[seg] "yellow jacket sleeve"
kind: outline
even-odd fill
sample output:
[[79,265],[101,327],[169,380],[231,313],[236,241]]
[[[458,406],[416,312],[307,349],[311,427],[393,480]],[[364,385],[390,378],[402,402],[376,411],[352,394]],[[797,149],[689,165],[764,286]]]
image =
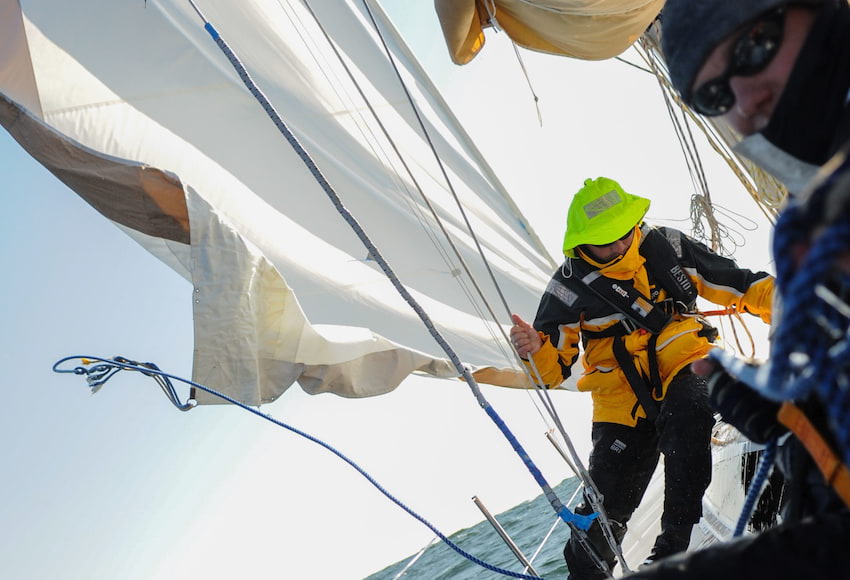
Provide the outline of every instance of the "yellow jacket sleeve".
[[[534,363],[533,367],[530,361],[524,361],[528,367],[532,377],[536,381],[542,379],[544,385],[548,388],[556,388],[565,380],[570,377],[572,366],[578,356],[578,339],[579,335],[577,330],[573,330],[568,327],[562,327],[561,331],[562,335],[559,342],[566,346],[559,350],[548,336],[542,332],[538,333],[543,341],[541,348],[531,357]],[[535,376],[535,365],[540,377]]]
[[735,306],[740,312],[746,312],[759,316],[765,323],[770,323],[772,310],[773,284],[774,278],[765,272],[755,272],[738,266],[732,259],[715,254],[703,244],[675,230],[667,228],[661,228],[670,240],[671,235],[678,234],[680,238],[678,242],[682,254],[679,258],[687,274],[696,285],[699,295],[713,303],[725,306]]

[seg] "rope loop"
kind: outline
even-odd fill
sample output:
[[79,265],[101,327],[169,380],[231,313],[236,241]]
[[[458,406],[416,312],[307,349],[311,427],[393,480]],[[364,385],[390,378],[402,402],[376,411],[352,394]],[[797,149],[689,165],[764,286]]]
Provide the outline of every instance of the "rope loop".
[[[160,385],[164,382],[170,385],[173,379],[209,393],[309,440],[328,450],[353,468],[386,497],[407,513],[434,532],[447,546],[468,560],[490,571],[507,576],[527,580],[544,580],[539,577],[515,572],[492,565],[465,551],[423,517],[402,502],[389,492],[359,465],[331,445],[311,435],[216,390],[190,380],[164,372],[152,363],[140,363],[118,356],[111,359],[89,356],[70,356],[57,361],[53,366],[54,371],[60,373],[84,374],[89,375],[94,374],[103,378],[99,380],[101,385],[122,370],[137,371],[156,380]],[[100,363],[88,368],[79,365],[70,371],[59,368],[66,361],[81,359],[83,364]],[[190,399],[181,405],[195,407],[195,401]],[[112,371],[103,376],[99,370],[104,367]],[[178,398],[171,401],[182,410]]]

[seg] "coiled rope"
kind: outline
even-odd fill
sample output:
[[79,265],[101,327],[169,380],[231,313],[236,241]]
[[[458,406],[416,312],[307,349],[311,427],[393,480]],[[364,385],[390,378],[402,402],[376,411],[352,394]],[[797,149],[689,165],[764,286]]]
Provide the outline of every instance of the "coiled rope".
[[[93,392],[97,392],[106,382],[122,370],[138,371],[147,376],[153,377],[161,385],[166,384],[170,392],[175,394],[175,398],[168,397],[179,410],[186,410],[196,405],[191,399],[181,403],[173,386],[172,379],[179,381],[220,398],[276,425],[316,443],[341,459],[353,468],[386,497],[411,516],[426,526],[453,550],[470,561],[490,571],[516,578],[532,580],[544,580],[537,576],[526,575],[501,568],[488,563],[462,549],[432,524],[388,491],[358,464],[334,447],[320,439],[209,387],[181,377],[164,372],[153,363],[141,363],[117,356],[112,359],[76,355],[62,358],[53,365],[53,370],[58,373],[67,373],[84,376]],[[72,369],[58,368],[64,363],[73,360],[81,360],[84,366],[77,366]]]

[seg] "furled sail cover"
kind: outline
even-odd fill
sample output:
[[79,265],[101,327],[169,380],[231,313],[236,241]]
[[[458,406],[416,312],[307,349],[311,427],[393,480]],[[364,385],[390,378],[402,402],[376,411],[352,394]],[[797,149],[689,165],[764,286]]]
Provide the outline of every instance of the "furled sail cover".
[[[353,397],[385,393],[414,370],[445,377],[457,374],[430,335],[380,271],[303,164],[245,88],[186,0],[83,0],[72,2],[0,0],[0,121],[23,147],[117,226],[191,282],[195,333],[193,379],[254,405],[273,400],[295,381],[310,393],[329,391]],[[361,1],[316,2],[316,20],[302,0],[202,0],[198,5],[236,52],[386,258],[466,363],[510,368],[511,354],[493,338],[501,329],[481,319],[485,308],[436,226],[436,220],[413,185],[417,181],[476,278],[487,280],[484,267]],[[422,109],[425,122],[508,302],[519,312],[533,311],[553,265],[531,230],[377,6],[370,2],[401,72]],[[409,169],[409,174],[317,23],[321,22]],[[489,301],[497,297],[491,284],[482,290]]]
[[435,0],[435,5],[452,60],[457,64],[465,64],[472,60],[483,47],[485,40],[483,28],[494,23],[517,44],[529,49],[587,60],[601,60],[619,55],[635,42],[660,13],[665,0]]

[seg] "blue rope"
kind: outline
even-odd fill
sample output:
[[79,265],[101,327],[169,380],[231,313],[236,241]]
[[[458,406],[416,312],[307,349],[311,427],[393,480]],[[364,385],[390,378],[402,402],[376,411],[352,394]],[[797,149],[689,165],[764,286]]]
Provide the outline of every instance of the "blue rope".
[[803,399],[815,391],[825,403],[829,420],[846,463],[850,463],[850,408],[848,404],[847,370],[850,363],[850,341],[848,337],[848,318],[814,293],[816,288],[829,279],[837,256],[850,248],[850,223],[845,222],[830,226],[811,249],[804,264],[800,266],[784,287],[780,286],[783,313],[771,353],[772,368],[769,385],[776,385],[765,393],[775,399]]
[[733,537],[740,537],[743,533],[746,526],[750,519],[769,472],[774,463],[777,450],[777,439],[772,439],[766,445],[760,461],[758,470],[749,487],[745,502],[733,533]]
[[[511,444],[515,451],[526,465],[534,478],[547,495],[550,504],[554,506],[561,503],[546,481],[543,475],[530,458],[520,443],[509,429],[501,418],[491,406],[487,405],[484,410],[502,431]],[[596,512],[586,515],[577,514],[571,511],[565,506],[561,505],[558,514],[565,523],[575,526],[582,530],[588,530],[593,521],[600,515]]]
[[[69,356],[57,361],[53,366],[54,372],[86,375],[91,389],[96,390],[121,370],[130,370],[137,371],[149,376],[162,378],[170,385],[173,379],[209,393],[311,441],[326,449],[347,463],[353,468],[386,497],[414,518],[426,526],[453,550],[470,561],[493,572],[515,578],[531,580],[544,580],[539,577],[518,573],[492,565],[465,551],[446,536],[427,520],[395,497],[354,461],[329,444],[311,435],[211,388],[187,379],[161,371],[151,363],[141,364],[122,357],[111,359],[89,356]],[[83,366],[78,366],[70,370],[57,368],[64,363],[76,359],[87,361],[96,361],[101,363],[88,369]]]
[[[804,205],[790,206],[779,218],[774,237],[774,254],[777,272],[776,287],[780,297],[781,313],[772,344],[770,378],[758,387],[764,395],[775,400],[799,400],[816,393],[824,404],[829,422],[844,462],[850,465],[850,317],[823,297],[835,288],[850,290],[850,277],[836,266],[836,259],[850,251],[850,216],[847,211],[837,211],[830,206],[843,194],[841,181],[850,173],[850,161],[846,161],[814,191]],[[795,249],[811,244],[802,263],[795,263]],[[812,243],[812,229],[818,225],[826,226]],[[832,223],[824,223],[824,217],[829,217],[835,213]],[[835,296],[838,301],[845,301],[847,296]]]
[[[338,212],[352,229],[401,296],[415,312],[471,389],[479,404],[495,422],[504,435],[516,449],[515,438],[502,420],[492,411],[471,374],[434,325],[429,316],[404,286],[355,218],[344,205],[333,187],[327,180],[315,162],[287,126],[283,119],[252,78],[237,56],[215,28],[192,3],[204,23],[204,27],[230,62],[248,90],[260,104],[283,136],[293,148],[326,194]],[[595,514],[585,517],[576,515],[563,505],[527,454],[523,452],[520,457],[542,489],[552,508],[571,529],[576,528],[586,531],[589,527]]]

